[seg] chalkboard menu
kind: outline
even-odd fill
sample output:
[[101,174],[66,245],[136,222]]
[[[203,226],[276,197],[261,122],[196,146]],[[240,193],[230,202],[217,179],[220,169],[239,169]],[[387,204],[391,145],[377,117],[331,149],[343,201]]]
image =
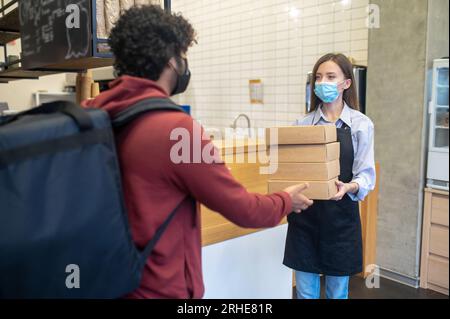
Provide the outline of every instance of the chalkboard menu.
[[92,53],[91,0],[19,0],[19,15],[21,27],[22,65],[23,69],[37,69],[42,68],[48,65],[60,63],[69,60],[92,56]]

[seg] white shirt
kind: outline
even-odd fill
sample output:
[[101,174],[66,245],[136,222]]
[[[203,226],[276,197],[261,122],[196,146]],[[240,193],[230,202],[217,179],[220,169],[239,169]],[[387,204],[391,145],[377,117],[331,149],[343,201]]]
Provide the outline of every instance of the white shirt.
[[308,114],[301,119],[296,121],[295,125],[336,125],[337,128],[341,128],[344,122],[351,130],[352,140],[354,151],[354,161],[352,170],[353,174],[353,181],[359,185],[359,189],[356,194],[348,193],[351,199],[355,201],[362,201],[370,191],[374,189],[376,180],[376,173],[374,157],[374,126],[371,120],[366,116],[360,112],[351,108],[344,102],[344,108],[338,120],[334,123],[328,120],[322,111],[322,106],[315,111]]

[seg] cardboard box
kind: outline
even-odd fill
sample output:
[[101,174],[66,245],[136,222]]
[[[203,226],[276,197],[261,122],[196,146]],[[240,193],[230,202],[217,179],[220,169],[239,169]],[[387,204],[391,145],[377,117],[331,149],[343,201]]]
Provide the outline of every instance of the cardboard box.
[[272,180],[293,180],[316,181],[328,181],[339,176],[340,174],[340,169],[339,160],[323,163],[277,163],[278,167],[276,172],[268,177]]
[[[267,128],[266,131],[266,145],[272,145],[276,144],[281,145],[304,144],[321,144],[332,143],[337,141],[337,131],[335,125],[318,125],[316,126],[291,126],[287,127]],[[277,130],[278,134],[277,140],[271,141],[270,135],[272,130]]]
[[268,194],[272,193],[282,191],[286,188],[298,184],[309,183],[309,188],[304,191],[303,194],[310,199],[315,200],[328,200],[336,194],[338,190],[336,184],[337,179],[333,179],[328,181],[293,181],[271,180],[268,181]]
[[[309,145],[280,145],[278,148],[278,162],[285,163],[308,163],[327,162],[331,161],[338,160],[340,156],[340,145],[339,141],[334,143],[325,144]],[[276,151],[273,147],[271,150]]]

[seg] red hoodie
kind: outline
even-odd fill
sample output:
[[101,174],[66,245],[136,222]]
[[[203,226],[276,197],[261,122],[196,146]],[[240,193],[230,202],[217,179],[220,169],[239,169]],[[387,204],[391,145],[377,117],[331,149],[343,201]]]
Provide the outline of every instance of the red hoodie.
[[[158,228],[182,199],[188,195],[212,210],[219,212],[228,219],[239,226],[255,228],[276,226],[286,214],[290,213],[292,203],[289,195],[284,192],[268,195],[250,193],[238,182],[234,179],[220,158],[216,163],[189,163],[174,164],[170,158],[170,149],[178,141],[170,140],[170,133],[175,128],[184,128],[191,133],[191,147],[194,128],[201,129],[200,125],[184,112],[169,111],[153,111],[138,118],[117,135],[117,146],[121,169],[125,200],[133,238],[138,248],[143,248]],[[132,298],[202,298],[204,291],[201,263],[201,231],[199,205],[193,206],[191,202],[185,201],[156,246],[146,265],[139,288],[127,297]],[[113,115],[127,107],[143,99],[153,97],[167,97],[167,93],[153,81],[129,76],[123,76],[110,83],[110,90],[104,92],[94,99],[83,102],[84,106],[101,108]],[[201,144],[202,150],[211,140],[202,140]]]

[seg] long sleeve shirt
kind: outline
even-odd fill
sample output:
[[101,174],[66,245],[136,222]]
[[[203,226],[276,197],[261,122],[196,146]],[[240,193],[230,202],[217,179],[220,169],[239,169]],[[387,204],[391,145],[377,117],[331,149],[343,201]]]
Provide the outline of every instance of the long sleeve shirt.
[[344,123],[351,129],[352,141],[354,152],[354,161],[352,170],[353,174],[353,181],[359,185],[359,189],[356,194],[348,193],[351,199],[355,201],[362,201],[370,191],[374,189],[376,180],[376,172],[374,158],[374,126],[371,120],[365,115],[358,111],[351,108],[344,102],[344,107],[339,119],[334,123],[330,122],[323,113],[321,106],[314,112],[308,114],[303,118],[296,121],[296,125],[336,125],[337,128],[341,128]]

